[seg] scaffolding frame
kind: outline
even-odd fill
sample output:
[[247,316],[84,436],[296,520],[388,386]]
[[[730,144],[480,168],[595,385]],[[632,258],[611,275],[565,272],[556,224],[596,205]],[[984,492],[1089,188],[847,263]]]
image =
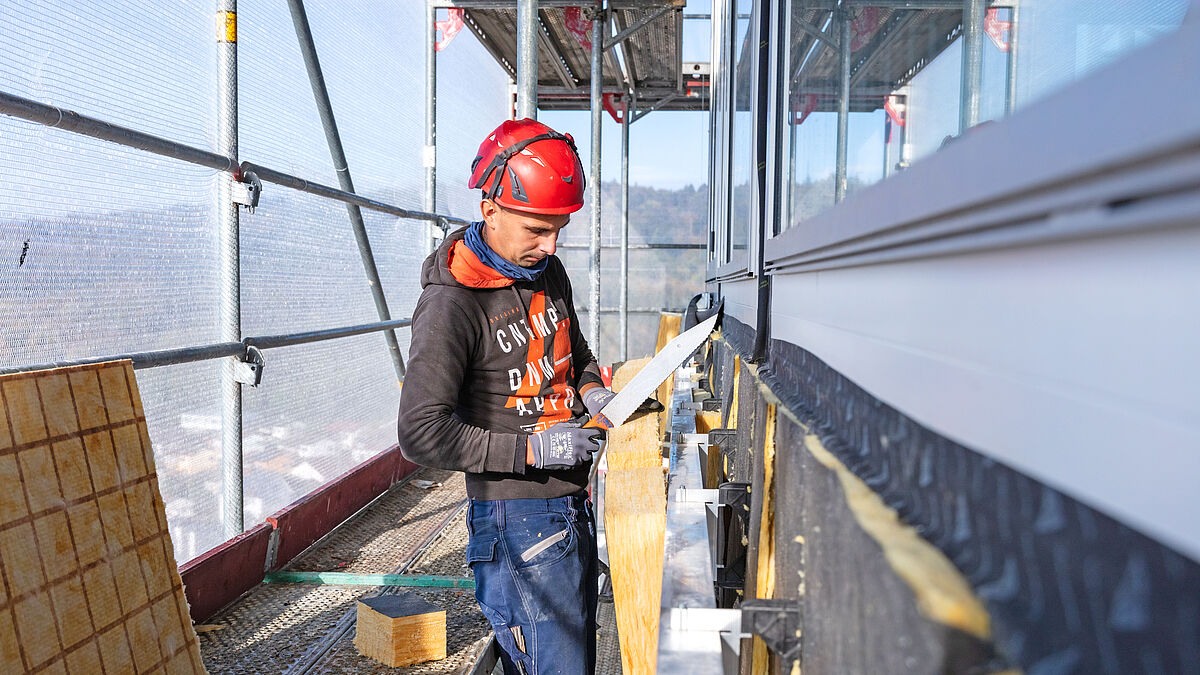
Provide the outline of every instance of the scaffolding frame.
[[[0,113],[17,118],[222,172],[217,191],[221,260],[220,342],[151,352],[130,353],[1,369],[0,374],[126,359],[137,369],[222,359],[222,479],[223,529],[227,540],[244,532],[242,384],[256,384],[262,375],[261,350],[382,332],[399,382],[404,382],[405,365],[394,330],[410,326],[411,318],[392,319],[361,212],[362,208],[429,224],[426,251],[454,225],[468,225],[469,221],[436,212],[436,19],[439,8],[462,8],[469,14],[467,23],[495,59],[516,79],[518,114],[535,117],[541,99],[549,109],[581,109],[584,100],[592,114],[592,139],[589,301],[580,311],[590,314],[589,343],[599,346],[600,313],[620,314],[620,360],[628,358],[628,314],[659,312],[660,308],[628,307],[628,251],[646,249],[703,249],[703,244],[629,244],[628,197],[629,126],[653,111],[708,109],[707,73],[694,76],[695,89],[685,86],[681,57],[682,0],[469,0],[426,0],[424,189],[423,210],[410,209],[360,194],[355,190],[303,0],[288,0],[289,10],[338,181],[336,188],[243,159],[238,154],[237,0],[217,0],[218,133],[216,149],[205,150],[0,90]],[[239,239],[239,209],[256,207],[264,182],[345,204],[379,322],[284,335],[247,337],[241,335],[241,269]],[[600,241],[601,123],[607,102],[621,106],[622,140],[621,291],[618,307],[600,306],[600,254],[605,245]],[[562,52],[571,48],[547,29],[548,10],[582,6],[591,23],[591,46],[586,54],[591,70],[586,95]],[[514,12],[519,18],[517,67],[511,66],[475,20],[490,13]],[[539,48],[551,51],[552,68],[543,70],[553,82],[538,81]],[[671,77],[654,76],[655,60],[667,62]],[[647,36],[655,25],[664,31],[656,41]],[[622,49],[622,64],[609,50]]]
[[[404,382],[405,365],[394,330],[411,326],[411,318],[392,319],[361,212],[364,208],[407,219],[424,221],[444,235],[452,225],[468,225],[468,221],[435,212],[434,100],[431,95],[426,117],[426,185],[424,210],[409,209],[358,194],[354,187],[302,0],[289,0],[289,8],[339,184],[336,188],[241,159],[238,154],[237,0],[217,0],[218,129],[216,151],[205,150],[5,92],[0,91],[0,113],[20,119],[222,172],[217,188],[221,292],[219,315],[221,343],[0,369],[0,374],[125,359],[132,360],[135,370],[207,360],[223,360],[221,381],[222,433],[221,469],[224,536],[229,540],[245,531],[243,463],[242,384],[257,384],[262,374],[261,350],[382,332],[399,382]],[[375,323],[336,327],[301,333],[243,338],[241,334],[241,308],[239,226],[240,207],[255,208],[264,181],[345,204],[379,320]],[[427,53],[427,82],[433,82],[434,56],[432,46]]]

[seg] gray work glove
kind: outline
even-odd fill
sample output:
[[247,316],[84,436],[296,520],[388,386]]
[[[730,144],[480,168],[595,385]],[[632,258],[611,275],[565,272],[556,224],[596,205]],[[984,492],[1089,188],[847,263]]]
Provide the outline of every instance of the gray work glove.
[[[616,393],[602,386],[598,386],[590,389],[582,395],[582,401],[588,411],[589,415],[593,417],[601,412],[611,399],[615,397]],[[649,397],[636,409],[630,419],[634,419],[643,414],[662,411],[664,407],[655,398]]]
[[599,428],[582,428],[571,422],[564,422],[553,426],[528,438],[534,461],[533,466],[539,469],[548,469],[553,470],[574,468],[583,464],[596,452],[600,449],[600,442],[606,438],[606,430]]

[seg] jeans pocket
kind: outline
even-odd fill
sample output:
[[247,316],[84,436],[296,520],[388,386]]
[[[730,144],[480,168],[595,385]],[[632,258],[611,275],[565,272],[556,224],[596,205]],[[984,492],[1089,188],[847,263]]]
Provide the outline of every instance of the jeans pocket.
[[575,529],[567,519],[558,514],[550,514],[549,518],[529,518],[520,529],[509,528],[506,532],[507,543],[513,565],[518,569],[523,569],[553,564],[566,558],[577,546],[577,538]]

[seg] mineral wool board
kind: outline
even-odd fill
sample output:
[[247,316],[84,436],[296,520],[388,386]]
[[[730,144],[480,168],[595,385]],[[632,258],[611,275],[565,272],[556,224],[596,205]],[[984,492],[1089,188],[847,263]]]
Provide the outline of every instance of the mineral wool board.
[[130,361],[117,362],[0,376],[0,673],[204,673],[171,545],[144,414]]

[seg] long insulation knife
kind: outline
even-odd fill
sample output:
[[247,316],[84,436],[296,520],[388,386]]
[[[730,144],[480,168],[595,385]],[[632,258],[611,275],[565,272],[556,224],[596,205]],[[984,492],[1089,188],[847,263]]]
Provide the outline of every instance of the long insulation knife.
[[710,335],[720,317],[719,311],[704,321],[674,338],[613,397],[601,411],[584,424],[584,428],[595,427],[610,429],[625,422],[634,411],[694,352]]

